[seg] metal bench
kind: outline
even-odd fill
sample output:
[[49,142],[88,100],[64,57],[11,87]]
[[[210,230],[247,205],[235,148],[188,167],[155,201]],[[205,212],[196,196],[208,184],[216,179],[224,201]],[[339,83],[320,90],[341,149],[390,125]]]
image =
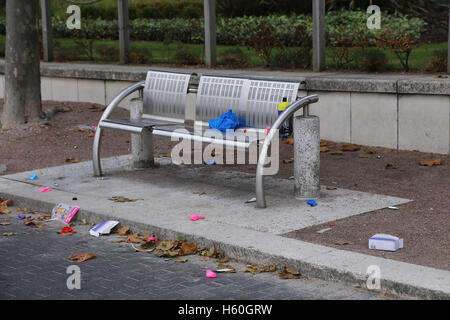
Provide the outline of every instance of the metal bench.
[[[132,85],[120,92],[110,103],[105,110],[98,124],[93,146],[93,164],[95,176],[102,176],[100,153],[102,131],[106,129],[119,130],[150,137],[155,136],[183,139],[205,143],[219,143],[229,148],[249,149],[255,143],[262,146],[257,167],[256,185],[257,207],[266,207],[263,182],[264,167],[271,142],[283,122],[291,116],[298,110],[319,100],[316,94],[297,100],[299,82],[224,76],[206,75],[201,76],[197,88],[190,86],[191,78],[196,74],[151,70],[147,74],[146,80]],[[218,117],[229,109],[233,111],[239,119],[241,127],[232,135],[221,136],[221,140],[205,134],[210,119]],[[136,119],[135,115],[130,119],[110,119],[111,114],[115,107],[126,97],[137,91],[143,103],[143,113]],[[196,102],[195,106],[196,116],[194,125],[185,121],[186,102],[188,93],[196,93]],[[278,117],[277,106],[284,96],[291,105]],[[246,129],[264,133],[262,139],[256,135],[245,135]],[[272,127],[266,136],[264,131],[267,127]]]

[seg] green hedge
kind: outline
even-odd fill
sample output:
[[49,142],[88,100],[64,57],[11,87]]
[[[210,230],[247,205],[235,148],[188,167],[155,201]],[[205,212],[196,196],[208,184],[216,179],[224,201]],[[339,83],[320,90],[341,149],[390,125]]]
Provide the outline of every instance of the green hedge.
[[[421,19],[398,14],[382,14],[382,30],[369,30],[366,25],[369,14],[361,11],[339,11],[326,13],[326,29],[327,45],[332,46],[352,46],[365,45],[374,46],[381,31],[388,32],[394,39],[408,36],[417,40],[421,38],[421,31],[425,24]],[[259,25],[266,24],[273,26],[275,32],[274,34],[284,46],[295,46],[304,45],[311,42],[312,26],[311,16],[305,15],[297,15],[283,16],[270,15],[272,16],[253,17],[218,18],[217,23],[217,43],[225,45],[241,45],[247,42],[249,35],[253,34]],[[131,38],[135,40],[161,41],[174,40],[186,43],[203,43],[204,31],[203,19],[192,19],[174,18],[172,19],[138,19],[130,21],[131,33]],[[93,39],[118,39],[118,21],[98,20],[83,19],[82,24],[82,30],[85,37]],[[54,17],[52,21],[55,38],[72,38],[75,32],[67,28],[65,20]],[[0,34],[5,34],[5,20],[0,18]],[[306,32],[299,33],[294,31],[300,26]]]

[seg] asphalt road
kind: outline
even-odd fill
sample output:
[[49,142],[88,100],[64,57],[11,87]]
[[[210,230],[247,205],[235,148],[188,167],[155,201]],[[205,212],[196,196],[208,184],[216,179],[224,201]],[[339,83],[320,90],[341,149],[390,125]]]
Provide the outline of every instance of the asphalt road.
[[[119,238],[117,234],[106,235],[99,238],[88,235],[89,225],[76,225],[72,228],[78,233],[68,236],[62,236],[56,233],[63,225],[57,222],[45,222],[42,229],[26,226],[23,221],[17,218],[17,211],[8,214],[0,215],[0,222],[9,222],[9,225],[0,225],[0,300],[197,300],[282,300],[353,299],[362,300],[385,299],[377,293],[336,283],[306,278],[283,280],[275,273],[262,273],[254,275],[243,271],[247,265],[234,261],[228,262],[237,269],[236,273],[217,273],[217,278],[206,278],[205,273],[207,269],[215,270],[218,264],[216,259],[201,261],[199,255],[189,255],[186,263],[176,262],[172,259],[158,257],[150,252],[136,252],[129,243],[116,243]],[[80,263],[69,260],[68,256],[79,253],[92,253],[97,257]],[[4,236],[5,232],[13,232],[12,236]],[[80,274],[80,282],[74,277]]]

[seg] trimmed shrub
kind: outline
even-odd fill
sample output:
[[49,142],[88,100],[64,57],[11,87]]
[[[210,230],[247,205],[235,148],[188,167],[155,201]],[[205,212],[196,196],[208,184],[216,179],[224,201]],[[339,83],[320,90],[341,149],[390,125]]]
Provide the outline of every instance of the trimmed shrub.
[[177,49],[173,56],[173,58],[178,64],[189,65],[196,65],[201,64],[202,61],[199,56],[191,51],[186,47],[181,44],[179,44]]
[[365,71],[374,72],[383,70],[388,62],[386,55],[382,50],[375,48],[366,48],[359,51],[356,55],[356,61],[359,69]]
[[155,7],[145,6],[141,11],[141,18],[148,19],[156,19],[161,17],[161,14],[159,10]]
[[183,15],[185,18],[192,19],[196,19],[201,17],[202,15],[202,13],[200,9],[191,6],[187,6],[183,11]]
[[244,53],[242,49],[238,47],[234,47],[234,48],[227,49],[219,58],[225,66],[232,68],[243,68],[248,66],[250,62],[250,61],[246,54]]
[[163,18],[170,19],[178,17],[182,16],[181,15],[181,10],[176,6],[172,4],[167,4],[162,11],[162,14]]

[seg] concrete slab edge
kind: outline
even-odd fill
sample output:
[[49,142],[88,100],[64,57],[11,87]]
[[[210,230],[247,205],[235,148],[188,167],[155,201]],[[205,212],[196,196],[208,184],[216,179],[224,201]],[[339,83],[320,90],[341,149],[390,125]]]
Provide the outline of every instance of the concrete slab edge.
[[[187,241],[197,243],[198,245],[208,247],[214,244],[215,247],[224,251],[228,257],[250,264],[265,265],[271,263],[275,265],[279,268],[287,264],[293,267],[306,277],[339,282],[367,289],[367,275],[335,267],[331,264],[319,263],[314,263],[310,261],[287,257],[262,250],[261,248],[255,248],[242,246],[231,242],[221,241],[193,233],[180,231],[170,228],[120,218],[121,225],[129,226],[132,232],[149,233],[155,233],[161,238],[176,239],[181,236],[185,237]],[[440,290],[411,282],[399,281],[392,279],[385,279],[381,278],[381,290],[374,290],[382,293],[386,293],[401,297],[436,300],[446,300],[450,299],[450,290]],[[0,198],[13,200],[16,206],[24,207],[39,211],[50,212],[55,204],[52,202],[34,199],[24,196],[11,193],[0,190]],[[90,223],[96,224],[106,220],[117,219],[117,217],[103,213],[82,209],[77,215],[75,219],[80,220],[85,219]],[[347,251],[346,255],[363,255]],[[314,244],[309,244],[312,246],[318,246]],[[331,251],[334,248],[327,248]]]

